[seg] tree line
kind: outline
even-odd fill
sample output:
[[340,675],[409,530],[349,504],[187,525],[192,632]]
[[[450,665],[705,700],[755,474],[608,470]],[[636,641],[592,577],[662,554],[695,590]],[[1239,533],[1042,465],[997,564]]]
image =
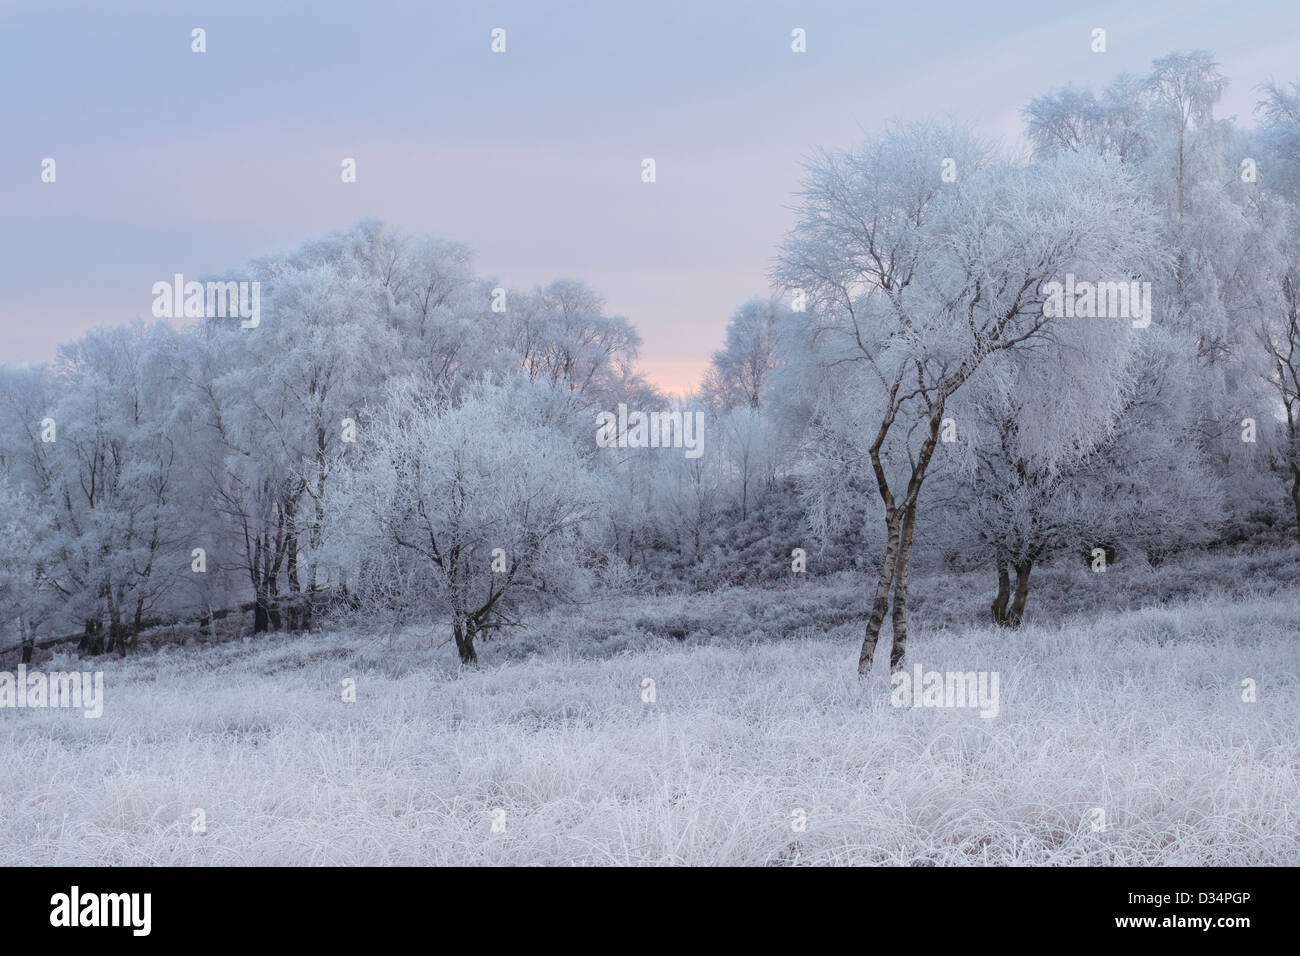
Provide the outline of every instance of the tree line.
[[[1300,522],[1300,85],[1263,87],[1253,127],[1215,115],[1226,81],[1209,53],[1167,55],[1144,77],[1121,77],[1101,92],[1068,90],[1034,99],[1024,110],[1030,156],[1001,154],[963,125],[896,124],[856,149],[820,152],[808,160],[792,226],[771,266],[772,291],[740,306],[695,395],[665,396],[636,371],[640,335],[583,282],[563,278],[535,290],[506,289],[478,273],[465,245],[403,234],[370,220],[214,279],[259,284],[261,320],[251,329],[236,316],[207,316],[186,327],[144,322],[93,330],[35,368],[0,367],[0,625],[29,649],[38,637],[78,630],[85,652],[126,651],[150,622],[205,618],[251,599],[254,631],[312,628],[324,610],[445,627],[465,663],[477,661],[477,642],[521,621],[529,607],[639,589],[778,580],[792,573],[791,549],[809,550],[819,571],[854,567],[876,577],[858,667],[868,672],[888,616],[893,667],[906,655],[910,569],[919,561],[988,568],[994,622],[1016,627],[1025,615],[1033,567],[1061,555],[1142,555],[1152,563],[1256,520]],[[705,413],[704,454],[596,442],[596,421],[618,407]],[[1150,321],[1050,306],[1061,290],[1149,290]]]

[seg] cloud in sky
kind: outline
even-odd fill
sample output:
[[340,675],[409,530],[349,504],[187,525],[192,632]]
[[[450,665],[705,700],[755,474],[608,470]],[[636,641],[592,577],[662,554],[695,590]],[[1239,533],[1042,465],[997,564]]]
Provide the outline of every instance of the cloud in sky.
[[[5,361],[41,360],[86,328],[148,315],[152,282],[175,273],[217,272],[367,216],[472,245],[481,271],[520,287],[567,275],[587,281],[642,330],[646,371],[676,391],[694,385],[734,308],[767,288],[766,270],[786,228],[803,158],[816,146],[848,146],[893,117],[956,117],[1014,148],[1020,135],[1019,109],[1033,96],[1068,85],[1099,87],[1121,72],[1143,73],[1153,58],[1175,49],[1210,48],[1232,81],[1223,112],[1248,116],[1261,80],[1300,80],[1300,8],[1291,0],[1251,4],[1185,1],[1141,9],[1130,2],[1090,3],[1082,14],[1035,2],[905,4],[887,11],[855,2],[480,3],[475,5],[223,2],[219,3],[0,4],[0,58],[10,79],[0,113],[0,303]],[[58,184],[39,183],[40,160],[58,160]],[[341,158],[357,158],[358,183],[339,182]],[[190,53],[190,29],[207,30],[207,54]],[[1090,53],[1090,31],[1107,29],[1109,52]],[[507,53],[490,53],[490,30],[507,29]],[[792,28],[807,30],[808,53],[790,52]],[[658,182],[640,182],[641,158],[656,159]]]

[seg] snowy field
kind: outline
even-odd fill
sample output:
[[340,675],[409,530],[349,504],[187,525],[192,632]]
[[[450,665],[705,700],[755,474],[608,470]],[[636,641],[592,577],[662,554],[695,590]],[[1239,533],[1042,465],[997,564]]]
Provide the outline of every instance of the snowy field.
[[[441,633],[276,635],[90,662],[61,654],[38,664],[46,670],[103,667],[107,705],[97,721],[66,710],[8,710],[0,713],[0,857],[8,864],[1018,864],[1300,864],[1300,679],[1296,640],[1300,591],[1274,590],[1147,609],[1070,615],[1060,624],[1033,623],[1015,633],[984,626],[914,626],[908,666],[999,673],[999,713],[987,719],[971,709],[893,708],[882,647],[873,679],[861,686],[854,673],[860,630],[849,619],[821,630],[674,640],[635,626],[637,619],[663,620],[665,598],[582,620],[587,631],[626,631],[607,641],[580,640],[571,614],[547,617],[547,647],[531,649],[527,632],[485,646],[481,670],[460,672]],[[780,615],[786,600],[825,607],[842,583],[698,599],[720,614],[748,603]],[[1257,682],[1257,702],[1241,700],[1246,677]],[[355,680],[356,702],[342,700],[346,679]],[[573,644],[548,646],[568,626]],[[195,809],[203,810],[204,832],[194,832]],[[654,702],[646,702],[645,678],[654,680]]]

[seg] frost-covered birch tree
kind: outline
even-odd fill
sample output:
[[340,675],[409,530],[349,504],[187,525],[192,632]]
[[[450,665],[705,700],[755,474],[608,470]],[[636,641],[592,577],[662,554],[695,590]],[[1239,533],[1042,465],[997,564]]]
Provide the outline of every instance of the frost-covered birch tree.
[[570,435],[528,412],[531,385],[474,383],[459,402],[417,378],[393,382],[382,405],[375,410],[330,499],[339,562],[346,563],[345,553],[357,555],[355,574],[365,600],[396,612],[402,619],[446,617],[462,663],[477,663],[476,641],[515,621],[521,599],[530,594],[561,595],[580,578],[578,536],[600,512],[603,487],[584,467]]
[[[949,402],[985,364],[1003,353],[1064,348],[1079,335],[1093,347],[1076,349],[1075,358],[1097,370],[1086,382],[1104,381],[1125,362],[1131,332],[1126,323],[1052,317],[1046,308],[1044,285],[1074,272],[1107,281],[1129,281],[1145,258],[1150,217],[1133,183],[1113,164],[1093,155],[1075,155],[1026,167],[991,161],[987,150],[960,129],[913,127],[894,130],[857,152],[825,154],[809,165],[794,230],[783,245],[775,277],[787,288],[803,289],[812,307],[824,391],[812,434],[811,496],[824,515],[844,483],[845,472],[869,471],[883,507],[885,548],[859,659],[859,673],[869,672],[884,618],[892,609],[891,667],[900,666],[906,650],[908,569],[920,497]],[[1080,400],[1083,416],[1058,418],[1048,438],[1061,446],[1096,429],[1109,415]],[[944,170],[955,172],[955,181],[944,182]],[[1090,384],[1090,395],[1107,392]]]
[[[942,446],[943,469],[935,476],[944,511],[926,536],[996,572],[997,587],[990,613],[995,624],[1017,628],[1024,618],[1033,567],[1053,556],[1115,546],[1159,560],[1164,550],[1203,540],[1220,513],[1221,490],[1195,440],[1195,410],[1172,355],[1179,340],[1154,326],[1140,331],[1128,365],[1116,365],[1111,378],[1090,383],[1075,378],[1095,374],[1095,365],[1079,362],[1074,349],[1019,356],[1047,374],[1015,376],[1012,389],[977,380],[953,406],[954,441]],[[1091,434],[1062,444],[1040,440],[1055,418],[1084,412],[1067,404],[1088,395],[1087,401],[1106,414]]]

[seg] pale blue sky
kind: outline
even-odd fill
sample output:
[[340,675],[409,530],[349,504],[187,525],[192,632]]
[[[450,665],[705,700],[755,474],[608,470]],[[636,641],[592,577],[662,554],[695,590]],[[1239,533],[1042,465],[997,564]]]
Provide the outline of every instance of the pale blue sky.
[[[1031,96],[1071,85],[1100,87],[1119,72],[1144,72],[1153,58],[1175,49],[1209,48],[1232,80],[1224,110],[1247,119],[1265,79],[1300,80],[1300,4],[1296,1],[1152,3],[957,2],[947,3],[789,2],[678,0],[579,2],[387,3],[116,0],[112,3],[0,2],[0,359],[12,362],[52,358],[55,345],[95,325],[148,316],[155,280],[224,270],[369,215],[405,229],[467,242],[476,250],[480,271],[518,287],[564,275],[586,280],[641,328],[645,368],[657,382],[680,388],[695,381],[736,305],[767,287],[765,272],[788,224],[802,159],[813,146],[849,146],[890,118],[956,117],[1015,148],[1020,134],[1019,110]],[[496,56],[488,48],[492,27],[507,29],[508,51]],[[657,161],[658,183],[640,182],[640,161],[649,155]],[[340,183],[341,158],[357,158],[358,183]],[[1092,28],[1108,30],[1108,53],[1089,52]],[[57,184],[39,182],[43,157],[57,159]],[[207,53],[190,53],[190,30],[207,29]],[[790,31],[806,29],[808,53],[791,53]]]

